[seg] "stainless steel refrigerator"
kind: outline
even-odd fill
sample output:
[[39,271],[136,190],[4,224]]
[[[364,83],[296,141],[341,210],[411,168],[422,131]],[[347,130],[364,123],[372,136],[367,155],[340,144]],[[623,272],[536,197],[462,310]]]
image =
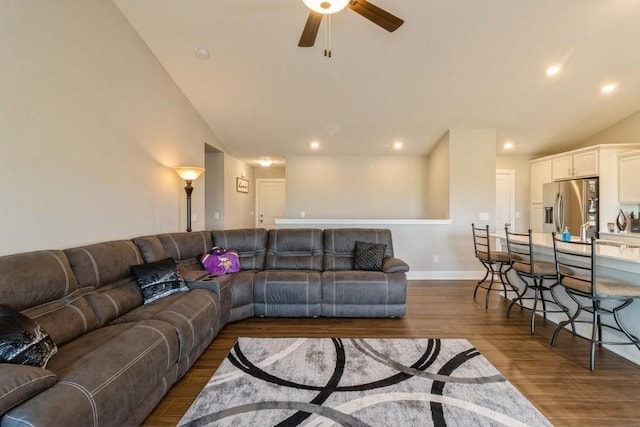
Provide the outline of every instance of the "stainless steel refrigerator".
[[581,236],[581,226],[590,224],[586,237],[597,237],[598,224],[599,218],[598,197],[599,191],[598,178],[586,178],[549,183],[543,185],[543,232],[562,232],[566,226],[573,236]]

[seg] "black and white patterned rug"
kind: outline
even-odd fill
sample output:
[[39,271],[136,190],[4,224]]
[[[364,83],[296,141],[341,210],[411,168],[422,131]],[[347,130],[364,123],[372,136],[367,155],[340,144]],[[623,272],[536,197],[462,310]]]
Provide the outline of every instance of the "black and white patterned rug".
[[354,426],[520,426],[551,426],[550,422],[467,341],[462,339],[356,339],[334,338],[240,338],[180,422],[181,426]]

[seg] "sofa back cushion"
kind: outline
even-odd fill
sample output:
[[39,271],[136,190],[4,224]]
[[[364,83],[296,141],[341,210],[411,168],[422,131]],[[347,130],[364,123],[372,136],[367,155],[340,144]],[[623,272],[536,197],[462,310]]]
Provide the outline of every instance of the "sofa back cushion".
[[138,248],[143,258],[145,263],[151,263],[160,261],[169,258],[165,251],[163,246],[159,239],[156,235],[148,235],[150,236],[145,236],[134,238],[133,241]]
[[324,230],[324,257],[323,268],[325,271],[346,270],[354,269],[354,252],[356,241],[386,245],[384,257],[389,258],[394,256],[391,231],[386,229],[346,228],[340,228],[336,229],[328,229]]
[[211,232],[207,231],[198,231],[194,232],[184,232],[160,234],[156,236],[161,243],[166,255],[163,259],[169,257],[174,259],[179,267],[189,270],[201,270],[200,257],[213,248]]
[[268,231],[268,246],[266,258],[266,269],[271,269],[280,270],[284,269],[303,270],[314,270],[321,271],[323,263],[323,245],[322,230],[318,229],[272,229]]
[[141,292],[131,270],[131,265],[138,265],[143,263],[143,258],[134,243],[129,240],[120,240],[89,245],[65,250],[67,256],[78,281],[78,287],[92,291],[86,296],[102,325],[142,304]]
[[48,251],[37,251],[0,257],[0,301],[5,305],[31,318],[44,329],[59,347],[63,344],[97,327],[99,322],[85,296],[86,291],[79,288],[66,254],[58,249]]
[[236,251],[239,256],[242,270],[263,270],[265,265],[265,261],[267,249],[268,234],[266,229],[259,228],[257,229],[214,230],[212,233],[214,246],[216,246]]

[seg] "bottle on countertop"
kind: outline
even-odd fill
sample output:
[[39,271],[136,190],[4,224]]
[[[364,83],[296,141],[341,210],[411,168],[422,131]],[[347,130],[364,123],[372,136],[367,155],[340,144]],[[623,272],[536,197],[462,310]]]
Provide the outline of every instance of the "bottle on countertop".
[[566,242],[572,241],[571,240],[571,234],[569,231],[568,227],[565,227],[563,232],[562,233],[562,240]]

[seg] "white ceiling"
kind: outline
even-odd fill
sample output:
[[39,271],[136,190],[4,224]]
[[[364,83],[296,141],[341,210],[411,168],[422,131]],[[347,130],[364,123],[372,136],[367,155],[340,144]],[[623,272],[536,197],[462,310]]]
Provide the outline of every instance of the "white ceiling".
[[[332,59],[323,57],[324,37],[322,26],[314,48],[296,47],[309,11],[300,0],[113,0],[221,141],[225,151],[237,158],[248,160],[264,157],[278,158],[309,153],[309,142],[318,140],[323,154],[395,154],[390,145],[398,139],[404,143],[403,155],[425,155],[449,128],[496,128],[500,153],[503,141],[513,140],[516,154],[545,154],[567,148],[608,127],[640,109],[640,0],[375,0],[371,2],[406,20],[403,26],[391,34],[347,8],[332,16]],[[563,63],[563,71],[553,79],[545,76],[545,68],[554,63]],[[615,81],[619,89],[608,95],[600,94],[600,86]],[[194,52],[202,46],[210,52],[209,60],[199,59]]]

